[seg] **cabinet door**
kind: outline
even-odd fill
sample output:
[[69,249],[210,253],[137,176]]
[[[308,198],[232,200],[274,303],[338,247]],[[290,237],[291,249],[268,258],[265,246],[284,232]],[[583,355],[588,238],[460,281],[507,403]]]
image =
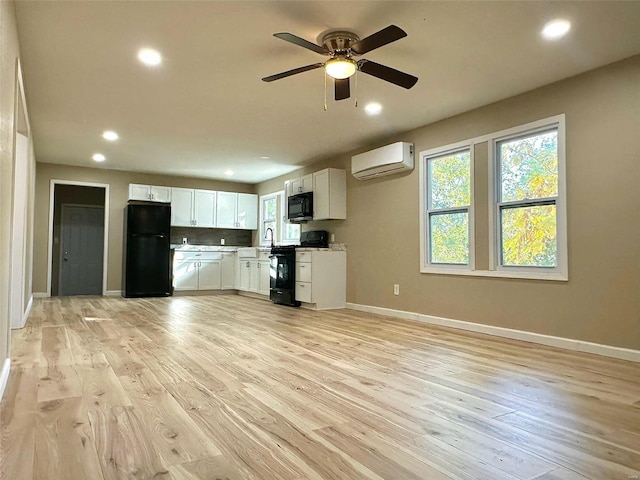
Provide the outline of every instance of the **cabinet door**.
[[222,261],[222,282],[221,289],[234,289],[235,287],[236,254],[231,253],[224,253]]
[[150,188],[151,200],[156,202],[171,203],[171,187],[159,186],[151,186]]
[[249,270],[249,286],[248,290],[252,292],[258,293],[260,285],[260,277],[259,262],[256,260],[250,260],[249,263],[250,267]]
[[134,184],[129,184],[129,200],[142,200],[146,201],[150,200],[150,186],[146,185]]
[[300,193],[312,192],[314,187],[313,182],[313,176],[312,174],[308,174],[301,178],[300,183],[301,190]]
[[221,290],[221,261],[199,261],[198,276],[199,280],[198,287],[199,290]]
[[267,260],[258,262],[259,270],[259,288],[258,293],[265,295],[270,295],[270,264]]
[[316,220],[328,219],[330,218],[329,177],[329,169],[323,170],[313,174],[314,186],[313,204],[314,210],[313,218]]
[[194,213],[193,218],[194,222],[194,226],[201,227],[208,227],[210,228],[215,227],[215,217],[216,195],[216,191],[200,190],[194,190]]
[[192,215],[194,199],[194,189],[172,188],[171,222],[171,226],[193,226],[192,219]]
[[237,217],[238,227],[244,229],[256,230],[258,221],[258,196],[254,194],[249,194],[239,193],[237,196]]
[[293,187],[294,180],[285,180],[284,189],[285,197],[288,197],[293,195],[298,192],[294,192],[294,185]]
[[216,226],[219,228],[237,228],[237,210],[238,194],[231,192],[217,192],[216,211]]
[[239,281],[239,290],[249,291],[250,287],[251,266],[251,262],[247,260],[240,260],[239,275],[240,276]]
[[197,262],[189,261],[185,261],[183,262],[175,262],[174,265],[173,277],[175,290],[198,290],[198,279]]

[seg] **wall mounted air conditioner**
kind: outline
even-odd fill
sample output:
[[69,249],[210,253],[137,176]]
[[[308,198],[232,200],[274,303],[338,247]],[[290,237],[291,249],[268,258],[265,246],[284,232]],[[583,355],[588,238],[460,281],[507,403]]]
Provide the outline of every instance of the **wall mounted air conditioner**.
[[394,174],[413,170],[414,166],[414,147],[412,143],[402,142],[398,142],[367,152],[353,156],[351,164],[352,175],[359,180],[365,180],[381,176]]

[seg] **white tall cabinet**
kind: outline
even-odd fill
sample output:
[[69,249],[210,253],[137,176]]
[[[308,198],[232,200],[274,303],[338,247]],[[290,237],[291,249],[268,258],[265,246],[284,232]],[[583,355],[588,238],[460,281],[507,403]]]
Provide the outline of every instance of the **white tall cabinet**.
[[313,220],[340,219],[346,219],[346,170],[331,168],[312,173],[313,179],[314,213]]

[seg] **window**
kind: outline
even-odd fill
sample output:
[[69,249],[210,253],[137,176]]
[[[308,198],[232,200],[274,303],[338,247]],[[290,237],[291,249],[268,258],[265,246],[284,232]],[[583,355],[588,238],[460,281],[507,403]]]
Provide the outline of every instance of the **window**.
[[564,114],[421,153],[420,169],[421,215],[421,273],[433,273],[555,280],[567,280],[566,195],[565,187]]
[[497,270],[520,272],[535,274],[556,273],[566,277],[564,234],[566,227],[564,219],[564,198],[560,197],[560,186],[564,181],[560,173],[564,171],[563,138],[563,122],[558,121],[532,129],[522,129],[493,140],[495,188],[493,213],[495,220],[493,267]]
[[[278,225],[279,200],[282,195],[278,193],[260,197],[261,227],[260,243],[264,245],[270,244],[273,238],[274,244],[278,238],[278,232],[277,223]],[[269,227],[272,233],[268,232]]]
[[269,227],[273,230],[273,239],[274,243],[281,243],[285,244],[298,243],[300,235],[300,225],[287,223],[284,219],[285,215],[284,192],[280,191],[260,197],[260,245],[270,245],[271,241],[271,234],[266,232]]
[[468,147],[462,150],[440,154],[427,158],[427,217],[426,221],[428,252],[428,264],[433,265],[468,265],[470,254],[469,242],[470,234],[471,174],[471,152]]

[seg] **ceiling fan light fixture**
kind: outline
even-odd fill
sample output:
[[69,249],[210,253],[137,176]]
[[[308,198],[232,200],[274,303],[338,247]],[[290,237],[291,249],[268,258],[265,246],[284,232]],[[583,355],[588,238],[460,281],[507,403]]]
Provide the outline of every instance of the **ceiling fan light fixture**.
[[335,79],[345,79],[350,77],[357,71],[357,63],[350,58],[342,56],[336,56],[325,63],[325,70],[328,75]]

